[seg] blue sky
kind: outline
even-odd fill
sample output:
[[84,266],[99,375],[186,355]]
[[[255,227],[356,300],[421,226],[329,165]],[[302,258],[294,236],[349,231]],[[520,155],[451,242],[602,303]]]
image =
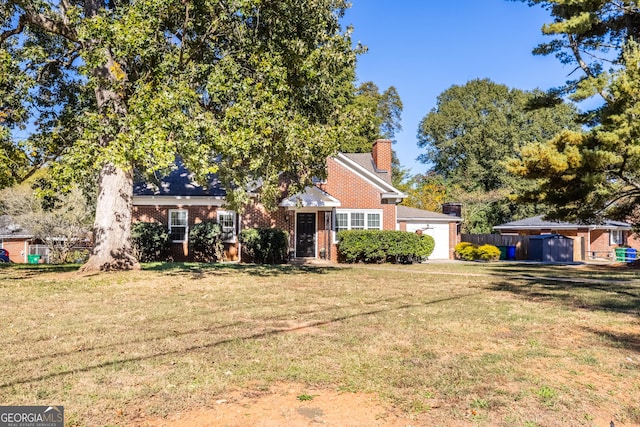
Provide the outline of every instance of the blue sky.
[[524,2],[501,0],[352,0],[352,8],[347,11],[343,24],[354,26],[353,40],[368,46],[368,52],[358,58],[357,72],[358,82],[373,81],[382,90],[395,85],[404,104],[402,119],[403,131],[397,135],[394,147],[403,166],[410,168],[412,173],[424,173],[429,167],[414,160],[423,151],[418,148],[416,136],[419,122],[436,104],[437,96],[452,85],[464,85],[467,81],[478,78],[488,78],[497,83],[524,90],[539,88],[543,90],[562,85],[574,67],[564,66],[554,57],[535,56],[530,52],[538,43],[552,39],[541,34],[542,25],[551,21],[548,12],[539,7],[528,7]]

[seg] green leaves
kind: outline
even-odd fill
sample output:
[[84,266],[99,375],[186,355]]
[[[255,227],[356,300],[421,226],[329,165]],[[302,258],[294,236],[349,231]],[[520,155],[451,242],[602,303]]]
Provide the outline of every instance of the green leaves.
[[420,157],[422,161],[432,163],[434,171],[467,191],[481,190],[490,191],[512,187],[515,179],[505,170],[503,161],[513,156],[520,145],[544,141],[564,129],[577,129],[576,115],[574,107],[561,102],[553,104],[545,108],[530,108],[541,94],[511,89],[485,79],[469,81],[465,86],[452,86],[439,96],[437,106],[421,122],[418,134],[420,147],[427,149]]
[[[640,59],[640,50],[636,43],[630,43],[623,56],[626,67],[615,73],[606,90],[613,95],[612,101],[601,109],[601,125],[589,131],[563,133],[544,144],[524,146],[521,151],[522,160],[513,160],[510,164],[510,170],[530,179],[538,180],[539,197],[553,208],[552,216],[588,221],[596,221],[604,217],[626,220],[632,219],[637,205],[640,200],[640,193],[637,189],[640,184],[640,125],[637,118],[640,113],[640,71],[637,66]],[[531,194],[524,193],[523,198],[531,198]]]
[[400,231],[378,230],[343,230],[338,233],[338,248],[341,256],[347,262],[351,263],[355,262],[378,263],[403,259],[409,260],[425,258],[431,255],[435,246],[435,242],[432,236]]
[[606,101],[610,101],[610,95],[604,89],[607,83],[607,73],[617,68],[621,62],[623,49],[628,40],[638,39],[640,25],[640,12],[635,1],[629,0],[590,1],[586,0],[521,0],[527,2],[530,6],[539,5],[550,12],[553,22],[542,26],[542,34],[556,37],[551,41],[538,46],[533,50],[534,54],[548,55],[553,53],[562,63],[574,65],[583,72],[576,80],[567,82],[562,91],[572,94],[575,100],[582,100],[598,94]]

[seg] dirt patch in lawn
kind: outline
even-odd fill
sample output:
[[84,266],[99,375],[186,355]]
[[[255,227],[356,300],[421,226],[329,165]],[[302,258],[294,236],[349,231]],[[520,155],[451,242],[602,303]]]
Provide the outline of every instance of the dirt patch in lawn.
[[[426,412],[409,414],[381,401],[375,394],[341,392],[333,389],[306,387],[300,384],[280,384],[271,386],[268,390],[250,389],[233,391],[211,402],[209,406],[170,414],[165,417],[151,417],[140,414],[133,420],[124,413],[120,414],[121,419],[117,424],[132,427],[279,427],[311,427],[319,425],[334,427],[412,427],[428,425],[445,425],[451,427],[497,424],[496,420],[510,420],[509,407],[498,408],[489,418],[486,410],[469,408],[456,419],[450,418],[449,403],[432,399],[431,405]],[[617,414],[594,408],[589,408],[589,419],[574,425],[613,426],[625,427],[637,424],[626,422],[610,424]],[[530,421],[530,425],[561,426],[567,425],[561,413],[552,414],[544,413],[533,417],[536,421]]]
[[223,426],[235,427],[246,426],[266,427],[285,426],[307,426],[314,425],[363,427],[376,426],[408,426],[413,423],[393,407],[385,407],[375,395],[362,393],[341,392],[324,388],[312,388],[297,384],[276,384],[265,391],[255,390],[243,390],[231,392],[212,402],[210,407],[172,414],[164,418],[143,418],[132,421],[128,426],[145,427],[190,427]]

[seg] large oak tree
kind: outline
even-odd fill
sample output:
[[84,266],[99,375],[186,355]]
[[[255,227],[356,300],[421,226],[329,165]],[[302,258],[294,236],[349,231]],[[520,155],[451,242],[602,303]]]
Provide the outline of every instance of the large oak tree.
[[[347,4],[346,0],[6,0],[0,6],[0,125],[0,159],[9,159],[0,171],[0,186],[19,181],[40,165],[55,160],[60,174],[84,180],[97,176],[98,191],[94,232],[95,248],[84,270],[130,269],[139,266],[131,253],[130,234],[132,203],[132,182],[134,169],[146,175],[171,168],[177,153],[200,178],[210,172],[217,172],[226,186],[230,203],[237,206],[246,200],[247,183],[261,179],[264,203],[274,205],[281,173],[290,178],[293,192],[324,173],[324,158],[336,150],[339,142],[350,131],[343,126],[353,94],[355,54],[348,31],[341,29],[339,21]],[[19,127],[31,133],[20,140],[11,137]]]
[[[418,145],[426,150],[419,159],[429,165],[432,171],[443,179],[447,188],[447,196],[463,203],[467,210],[463,227],[466,232],[481,233],[491,232],[492,226],[508,221],[537,213],[536,206],[513,203],[509,195],[528,185],[525,180],[507,171],[505,161],[517,155],[518,148],[529,143],[545,141],[565,129],[578,129],[575,107],[557,99],[548,103],[550,97],[540,91],[528,92],[498,84],[486,79],[475,79],[463,85],[454,85],[438,96],[437,105],[421,121],[418,131]],[[538,108],[541,100],[549,106]],[[422,191],[418,185],[409,192]]]

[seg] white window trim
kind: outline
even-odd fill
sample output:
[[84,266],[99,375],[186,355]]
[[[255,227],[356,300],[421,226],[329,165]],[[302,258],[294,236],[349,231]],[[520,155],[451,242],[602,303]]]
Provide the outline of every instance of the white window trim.
[[217,221],[221,228],[222,228],[222,223],[221,225],[220,217],[223,215],[231,215],[233,221],[232,230],[233,237],[231,239],[223,240],[223,242],[230,243],[235,243],[236,241],[236,213],[235,211],[227,210],[218,210],[217,213]]
[[[383,230],[383,209],[334,209],[332,216],[332,229],[333,243],[337,243],[336,218],[336,214],[341,213],[347,213],[347,230],[351,230],[351,213],[364,213],[364,228],[358,228],[358,230],[366,230],[370,229],[375,230]],[[377,228],[368,228],[368,214],[378,214],[380,221],[380,226]]]
[[178,213],[185,212],[185,236],[184,240],[171,240],[172,243],[183,243],[188,241],[189,227],[189,214],[188,210],[184,209],[170,209],[168,213],[168,222],[169,236],[172,232],[172,221],[171,221],[173,213]]
[[[610,245],[623,245],[624,243],[624,237],[623,230],[615,229],[609,231],[609,241]],[[613,236],[618,237],[619,235],[619,239],[615,238]]]

